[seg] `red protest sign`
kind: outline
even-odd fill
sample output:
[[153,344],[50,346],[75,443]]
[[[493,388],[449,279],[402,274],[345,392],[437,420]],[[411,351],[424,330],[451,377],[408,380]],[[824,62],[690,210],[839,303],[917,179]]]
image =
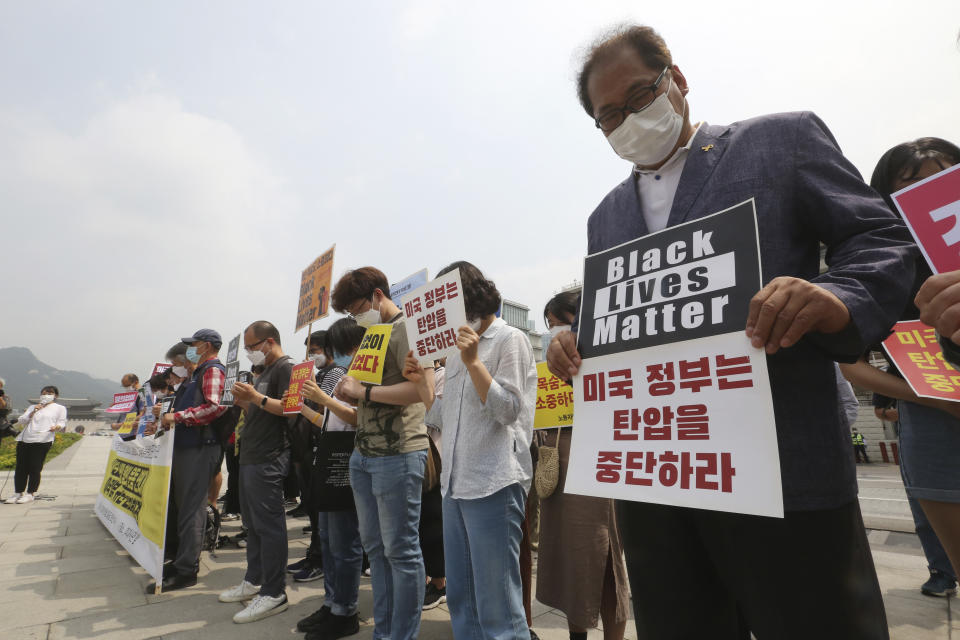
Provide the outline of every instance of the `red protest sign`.
[[892,197],[934,273],[941,273],[960,269],[960,164],[895,193]]
[[104,411],[108,413],[128,413],[134,408],[138,394],[137,392],[126,392],[114,394],[112,404]]
[[166,363],[155,363],[151,376],[152,377],[158,374],[160,374],[166,371],[172,367],[172,364]]
[[283,414],[295,414],[299,413],[303,406],[303,388],[304,384],[308,379],[312,379],[314,375],[314,361],[311,360],[294,366],[291,373],[290,382],[286,399],[283,406]]
[[915,393],[921,397],[936,398],[960,402],[960,373],[944,360],[942,351],[936,337],[935,329],[924,324],[920,320],[898,322],[893,328],[894,333],[883,342],[883,347]]

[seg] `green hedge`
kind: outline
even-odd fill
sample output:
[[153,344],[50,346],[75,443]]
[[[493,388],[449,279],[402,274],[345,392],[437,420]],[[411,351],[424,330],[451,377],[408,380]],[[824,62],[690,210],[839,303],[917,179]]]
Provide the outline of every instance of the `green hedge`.
[[[82,434],[70,433],[57,433],[53,444],[46,458],[47,463],[48,462],[82,438]],[[7,470],[15,468],[15,457],[16,441],[12,438],[4,437],[0,449],[0,470]]]

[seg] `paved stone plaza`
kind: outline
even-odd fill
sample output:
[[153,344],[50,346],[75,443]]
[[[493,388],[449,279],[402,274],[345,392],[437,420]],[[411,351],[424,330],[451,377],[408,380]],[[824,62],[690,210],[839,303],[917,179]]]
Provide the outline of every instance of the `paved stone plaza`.
[[[109,437],[87,437],[46,466],[40,492],[56,498],[25,505],[0,505],[0,638],[11,640],[99,638],[125,640],[144,638],[230,640],[303,637],[294,630],[296,621],[322,605],[322,581],[288,584],[289,611],[256,623],[236,626],[230,618],[242,605],[218,603],[216,594],[242,579],[245,552],[234,547],[219,550],[215,559],[202,554],[200,582],[195,588],[156,596],[143,594],[149,578],[101,526],[92,511],[110,445]],[[919,586],[926,578],[925,563],[911,528],[908,510],[896,466],[870,465],[858,467],[861,478],[861,500],[890,621],[892,639],[950,639],[949,601],[921,596]],[[568,638],[563,614],[534,603],[534,630],[545,640],[559,640]],[[452,637],[447,610],[443,606],[425,613],[420,636],[428,640]],[[288,519],[292,559],[301,558],[309,540],[301,531],[307,520]],[[360,615],[370,616],[372,608],[370,580],[362,580],[360,596]],[[12,474],[0,473],[3,498],[12,493]],[[372,636],[372,621],[367,619],[355,639],[366,640]],[[952,631],[960,639],[960,607],[954,606]],[[240,525],[227,522],[224,533],[234,533]],[[627,629],[627,638],[637,638],[631,622]],[[594,630],[589,637],[599,639],[603,634]]]

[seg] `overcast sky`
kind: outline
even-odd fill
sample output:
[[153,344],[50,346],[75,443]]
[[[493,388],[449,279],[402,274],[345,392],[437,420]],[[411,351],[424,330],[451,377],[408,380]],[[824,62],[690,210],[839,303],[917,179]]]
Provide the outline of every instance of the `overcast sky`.
[[905,140],[932,135],[960,142],[959,1],[914,2],[540,2],[175,2],[0,2],[0,294],[0,346],[25,346],[50,365],[117,379],[128,370],[144,374],[177,338],[209,325],[229,338],[255,319],[273,320],[290,352],[300,354],[305,331],[293,334],[301,269],[336,242],[335,276],[352,267],[375,264],[394,281],[426,266],[432,275],[454,259],[471,260],[494,279],[505,297],[528,305],[542,330],[541,307],[554,292],[581,275],[587,215],[629,171],[578,106],[573,81],[582,49],[607,27],[624,20],[648,24],[660,30],[689,83],[692,118],[719,125],[775,111],[814,110],[824,119],[853,163],[868,176],[882,151]]

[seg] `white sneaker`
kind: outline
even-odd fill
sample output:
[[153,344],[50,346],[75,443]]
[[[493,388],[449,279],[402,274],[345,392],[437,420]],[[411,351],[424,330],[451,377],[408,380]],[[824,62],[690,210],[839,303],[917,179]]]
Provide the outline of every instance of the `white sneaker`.
[[285,611],[288,607],[287,596],[284,594],[278,597],[263,596],[257,595],[247,606],[247,607],[233,616],[234,623],[244,623],[253,622]]
[[16,500],[16,504],[21,504],[28,503],[34,501],[34,494],[25,493]]
[[260,590],[260,586],[251,584],[244,579],[239,585],[220,593],[218,600],[227,603],[244,601],[256,597]]
[[9,497],[5,500],[4,499],[4,504],[12,504],[17,503],[17,501],[21,498],[22,494],[20,493],[15,493]]

